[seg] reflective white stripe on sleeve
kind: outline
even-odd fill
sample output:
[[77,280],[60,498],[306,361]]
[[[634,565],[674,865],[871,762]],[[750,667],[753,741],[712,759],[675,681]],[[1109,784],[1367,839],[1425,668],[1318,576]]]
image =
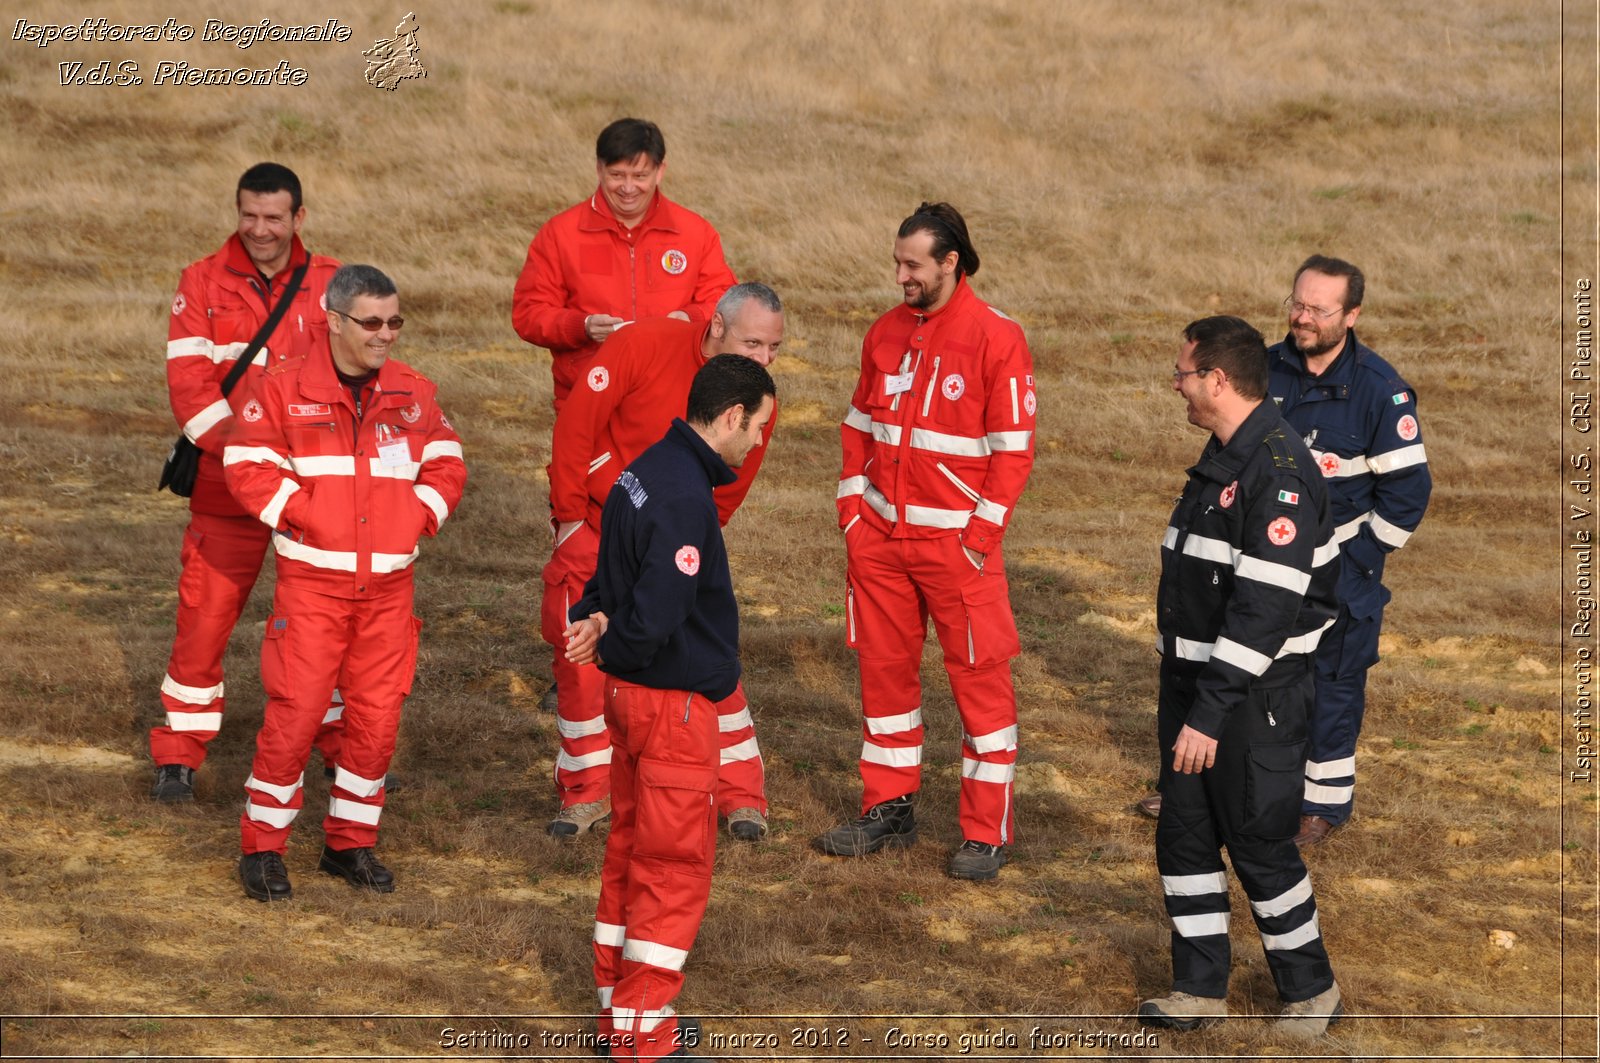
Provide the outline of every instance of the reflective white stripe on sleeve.
[[975,752],[981,754],[1013,750],[1017,749],[1018,733],[1018,725],[1011,725],[997,731],[978,736],[963,735],[967,745]]
[[626,927],[621,925],[605,923],[596,921],[593,938],[596,944],[612,947],[622,947],[626,939]]
[[266,462],[281,468],[289,468],[289,461],[285,456],[268,447],[249,447],[228,445],[224,448],[223,465],[253,462]]
[[1234,566],[1237,552],[1227,543],[1222,540],[1190,533],[1185,539],[1181,554],[1207,561]]
[[257,779],[252,774],[246,779],[245,788],[269,795],[275,799],[281,804],[287,804],[292,800],[296,792],[302,788],[304,777],[303,771],[293,784],[288,785],[270,784]]
[[214,686],[205,688],[188,686],[175,682],[170,675],[165,675],[161,687],[161,693],[188,704],[206,705],[224,696],[225,685],[220,682]]
[[414,493],[434,514],[438,523],[442,525],[449,516],[449,509],[444,499],[436,489],[426,484],[420,484],[413,487]]
[[843,498],[863,494],[869,485],[868,477],[864,476],[853,476],[840,479],[836,498]]
[[355,476],[355,460],[353,456],[332,455],[328,456],[307,456],[295,455],[290,457],[290,464],[297,476],[306,477],[331,476]]
[[327,551],[308,546],[285,534],[280,533],[273,536],[273,548],[279,556],[308,564],[314,567],[333,571],[356,572],[356,554],[352,552]]
[[568,720],[557,715],[558,731],[563,739],[574,740],[596,734],[604,733],[607,729],[607,725],[603,715],[584,720]]
[[1303,596],[1308,588],[1311,578],[1309,573],[1299,571],[1293,567],[1248,556],[1241,556],[1235,566],[1236,574],[1242,578],[1282,588]]
[[175,732],[216,732],[220,730],[222,719],[222,712],[194,712],[168,711],[165,718],[169,729]]
[[874,421],[871,424],[871,433],[875,441],[889,446],[898,447],[901,441],[901,427],[897,425]]
[[610,764],[612,759],[612,750],[610,746],[604,749],[578,757],[569,756],[565,751],[558,753],[556,768],[558,772],[574,772],[602,765]]
[[[1313,449],[1309,452],[1327,479],[1344,478],[1370,474],[1372,470],[1365,455],[1359,454],[1349,458],[1342,458],[1330,452],[1323,452]],[[1324,463],[1331,459],[1339,462],[1337,470],[1330,475]]]
[[1336,617],[1329,619],[1320,627],[1310,632],[1287,638],[1275,656],[1279,658],[1299,653],[1313,653],[1317,648],[1322,636],[1335,622]]
[[1212,653],[1212,659],[1226,662],[1254,676],[1262,676],[1272,662],[1272,658],[1226,638],[1221,638],[1215,643]]
[[720,752],[720,763],[724,765],[734,763],[754,760],[760,758],[760,750],[756,739],[753,737],[724,748]]
[[1321,781],[1331,779],[1350,777],[1355,774],[1355,755],[1327,762],[1307,761],[1305,772],[1307,778]]
[[851,405],[844,420],[843,425],[865,433],[870,433],[872,429],[872,421],[870,415],[858,409]]
[[612,456],[608,450],[595,458],[589,463],[588,470],[591,476],[600,468],[610,461]]
[[[452,457],[464,460],[462,443],[451,440],[437,440],[429,442],[424,446],[419,460],[424,463],[435,458],[446,457]],[[609,452],[598,459],[596,464],[591,465],[591,471],[610,458]]]
[[298,815],[299,809],[276,809],[259,806],[252,802],[247,800],[245,812],[247,818],[275,829],[283,829],[290,826]]
[[1319,568],[1327,564],[1339,556],[1340,543],[1335,537],[1331,536],[1326,542],[1316,548],[1312,560],[1312,568]]
[[420,470],[420,463],[414,462],[406,462],[395,465],[384,465],[379,458],[369,458],[369,473],[371,477],[414,481]]
[[1333,537],[1335,541],[1341,544],[1358,535],[1362,525],[1368,522],[1374,514],[1369,512],[1340,525],[1334,529]]
[[1286,951],[1298,948],[1320,937],[1318,913],[1313,913],[1312,918],[1299,928],[1277,935],[1261,934],[1264,949],[1275,951]]
[[281,480],[277,490],[272,498],[259,514],[259,519],[269,527],[274,528],[278,525],[284,507],[291,496],[301,488],[296,481],[286,478]]
[[955,510],[932,507],[905,505],[904,510],[906,523],[927,527],[958,529],[965,528],[972,514],[971,510]]
[[1382,475],[1417,465],[1426,464],[1425,445],[1418,443],[1368,458],[1368,464],[1372,472]]
[[207,406],[184,424],[182,432],[193,442],[231,414],[231,408],[225,399],[220,399]]
[[[226,361],[237,361],[248,346],[247,342],[239,341],[226,344],[214,344],[212,352],[212,359],[219,364]],[[266,349],[264,346],[252,361],[253,364],[265,364]]]
[[1175,876],[1160,876],[1164,894],[1168,896],[1197,896],[1211,894],[1226,894],[1229,889],[1225,872]]
[[1354,785],[1331,787],[1307,781],[1304,788],[1304,799],[1307,803],[1340,806],[1353,801]]
[[168,360],[184,357],[204,357],[211,359],[213,355],[213,344],[211,340],[205,337],[197,336],[168,341],[166,356]]
[[1162,541],[1162,549],[1175,549],[1178,533],[1177,528],[1169,525],[1166,529]]
[[1413,533],[1384,519],[1378,513],[1372,512],[1370,522],[1374,536],[1382,543],[1396,549],[1404,547]]
[[1033,432],[1026,430],[1002,432],[991,432],[986,437],[991,450],[997,452],[1026,452],[1031,448]]
[[337,766],[333,785],[341,788],[358,797],[367,798],[375,797],[384,784],[385,778],[375,780],[366,778],[349,771],[342,766]]
[[923,721],[920,706],[907,713],[885,716],[864,716],[864,723],[870,735],[879,736],[908,732],[922,725]]
[[920,765],[922,757],[922,746],[898,747],[883,747],[864,741],[860,759],[864,762],[877,764],[893,768],[910,768]]
[[377,573],[391,573],[403,570],[411,565],[418,555],[418,549],[414,548],[409,554],[398,554],[374,552],[371,556],[372,560],[372,572]]
[[980,499],[974,512],[975,516],[997,525],[1004,525],[1007,509],[987,499]]
[[1229,912],[1203,914],[1171,917],[1171,921],[1174,929],[1179,935],[1188,938],[1206,937],[1227,933],[1229,928]]
[[1258,917],[1269,918],[1283,915],[1312,897],[1312,888],[1308,874],[1289,889],[1277,896],[1261,902],[1251,901],[1251,907]]
[[328,805],[329,818],[346,820],[371,826],[378,826],[382,812],[382,806],[369,804],[338,797],[330,797]]
[[735,713],[718,716],[718,729],[720,733],[732,733],[753,726],[753,719],[747,707]]
[[1015,763],[989,763],[963,757],[961,773],[963,778],[981,782],[996,784],[1010,784],[1015,780]]
[[911,435],[911,444],[912,448],[945,454],[969,457],[987,457],[991,452],[988,436],[968,437],[938,432],[922,428],[913,428]]
[[863,499],[866,504],[888,522],[893,523],[897,521],[896,509],[893,505],[889,504],[885,495],[875,487],[869,484],[867,488],[863,493]]
[[625,961],[640,963],[671,971],[681,971],[687,959],[689,951],[646,940],[630,938],[625,941],[623,948],[623,957]]
[[[614,986],[600,986],[596,989],[599,1005],[602,1010],[609,1010],[612,1005],[612,999],[614,991]],[[620,947],[620,938],[619,943],[616,947]],[[619,927],[620,930],[624,929]]]

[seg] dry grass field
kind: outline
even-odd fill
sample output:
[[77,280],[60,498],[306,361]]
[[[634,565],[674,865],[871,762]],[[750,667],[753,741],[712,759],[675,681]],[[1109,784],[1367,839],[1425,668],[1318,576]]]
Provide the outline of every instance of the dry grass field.
[[[775,835],[759,849],[726,846],[680,1008],[718,1031],[780,1036],[782,1047],[710,1053],[728,1058],[959,1056],[961,1034],[1013,1034],[970,1057],[1306,1056],[1268,1031],[1277,1000],[1237,888],[1231,1022],[1143,1047],[1073,1043],[1030,1054],[1028,1032],[1135,1034],[1132,1007],[1169,986],[1167,934],[1149,824],[1129,811],[1155,775],[1153,606],[1159,537],[1184,470],[1204,442],[1167,386],[1181,326],[1210,312],[1239,313],[1276,338],[1293,267],[1312,250],[1353,257],[1370,277],[1361,337],[1403,369],[1418,393],[1436,485],[1428,520],[1388,570],[1395,596],[1370,688],[1356,823],[1309,858],[1327,941],[1352,1016],[1311,1052],[1320,1058],[1583,1058],[1596,1046],[1595,789],[1562,785],[1573,741],[1560,707],[1561,232],[1593,233],[1594,154],[1581,124],[1561,143],[1561,6],[1511,3],[1034,0],[798,3],[506,1],[417,7],[426,77],[386,93],[363,83],[361,52],[410,6],[13,4],[0,52],[0,857],[0,1054],[38,1058],[572,1057],[590,1005],[589,939],[602,841],[552,842],[554,718],[538,710],[549,661],[536,632],[550,410],[549,358],[510,329],[510,289],[535,226],[591,191],[593,134],[624,113],[654,118],[669,137],[668,193],[715,222],[739,277],[769,281],[788,303],[789,336],[775,369],[785,408],[766,469],[728,533],[743,610],[747,682],[767,763]],[[174,429],[163,384],[166,317],[178,271],[230,233],[236,175],[263,157],[292,165],[306,181],[309,247],[391,272],[409,318],[398,354],[433,376],[468,449],[468,498],[417,567],[424,645],[380,848],[401,882],[392,896],[363,896],[314,870],[325,784],[315,772],[288,859],[296,899],[270,908],[245,899],[235,877],[239,805],[263,704],[255,661],[272,578],[264,576],[228,655],[230,710],[188,808],[151,805],[146,742],[172,632],[183,503],[152,488]],[[965,211],[984,264],[974,287],[1027,328],[1042,396],[1037,466],[1007,542],[1020,633],[1019,844],[997,884],[957,884],[942,873],[955,828],[959,728],[934,648],[925,660],[929,733],[921,844],[906,853],[844,863],[813,854],[807,841],[856,807],[859,714],[853,661],[842,636],[844,554],[832,523],[839,436],[865,325],[898,299],[889,258],[893,226],[925,197]],[[349,44],[28,44],[10,39],[12,19],[62,23],[93,14],[115,22],[343,19]],[[270,66],[285,57],[310,75],[297,87],[60,86],[58,62]],[[1573,86],[1592,93],[1593,19],[1567,42]],[[528,1036],[530,1048],[450,1044],[444,1028]],[[950,1039],[895,1048],[887,1029]]]

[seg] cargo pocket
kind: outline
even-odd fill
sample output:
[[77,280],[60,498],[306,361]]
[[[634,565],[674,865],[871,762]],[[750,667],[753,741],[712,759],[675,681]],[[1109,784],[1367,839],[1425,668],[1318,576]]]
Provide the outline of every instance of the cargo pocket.
[[1304,786],[1305,744],[1298,742],[1278,745],[1254,745],[1249,748],[1245,800],[1245,817],[1239,828],[1240,833],[1268,839],[1290,838],[1297,832]]
[[419,618],[412,616],[410,622],[410,634],[409,645],[403,660],[402,670],[400,674],[402,695],[410,695],[413,686],[420,641],[420,632],[424,623]]
[[717,776],[717,767],[683,764],[641,757],[638,763],[637,814],[634,853],[639,856],[709,865],[713,851],[712,831],[714,823],[712,796]]
[[1007,585],[1003,575],[977,575],[960,589],[966,624],[966,664],[975,667],[991,666],[1009,661],[1020,653],[1020,642],[1009,602]]
[[260,670],[263,691],[269,699],[293,702],[295,690],[294,678],[296,671],[293,664],[289,634],[290,618],[274,615],[268,615],[262,648]]

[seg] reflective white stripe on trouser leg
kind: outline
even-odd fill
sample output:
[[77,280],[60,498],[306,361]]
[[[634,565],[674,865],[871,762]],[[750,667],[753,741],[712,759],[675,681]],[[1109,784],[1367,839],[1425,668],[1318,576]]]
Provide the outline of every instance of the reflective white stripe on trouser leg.
[[303,771],[294,783],[286,785],[270,784],[257,779],[252,775],[247,778],[245,785],[247,790],[253,790],[270,796],[281,804],[287,804],[292,800],[296,792],[302,788],[304,776]]
[[914,768],[920,765],[922,758],[922,745],[907,747],[882,747],[864,741],[860,759],[864,762],[892,768]]
[[164,676],[160,689],[161,693],[186,704],[197,705],[207,705],[224,696],[226,686],[222,682],[210,687],[194,687],[178,683],[169,675]]
[[1225,872],[1219,872],[1176,876],[1161,875],[1162,889],[1167,896],[1199,896],[1211,894],[1227,894],[1228,884]]
[[575,772],[597,766],[610,764],[612,759],[612,747],[608,745],[605,749],[577,757],[573,757],[562,751],[558,753],[555,769],[559,772]]
[[1323,762],[1307,761],[1305,775],[1309,780],[1323,781],[1355,776],[1355,755],[1336,760]]
[[1204,937],[1228,933],[1230,913],[1226,912],[1171,917],[1173,928],[1179,935],[1187,938]]
[[382,806],[364,803],[342,798],[330,797],[328,811],[330,817],[363,824],[374,827],[378,825],[382,811]]
[[748,761],[760,759],[760,750],[756,739],[753,737],[720,750],[720,763],[725,765],[731,763]]
[[622,947],[626,939],[626,930],[624,926],[596,921],[593,938],[596,944],[611,947]]
[[1314,912],[1311,919],[1297,929],[1278,935],[1261,934],[1264,949],[1275,951],[1289,951],[1300,947],[1318,939],[1320,935],[1318,915]]
[[367,798],[375,797],[384,784],[386,777],[374,780],[359,776],[341,766],[337,766],[334,782],[334,786],[341,788],[358,797]]
[[247,800],[246,809],[246,815],[248,819],[275,829],[284,829],[289,827],[297,816],[300,809],[274,809],[257,805],[252,801]]
[[623,959],[681,973],[689,951],[642,939],[627,938],[623,946]]
[[563,739],[574,740],[603,732],[607,729],[607,725],[603,714],[586,720],[573,721],[557,716],[558,731]]
[[678,1014],[670,1005],[660,1009],[640,1011],[613,1005],[612,1018],[614,1029],[623,1032],[647,1034]]
[[748,727],[753,727],[753,719],[747,707],[737,712],[718,716],[718,729],[720,733],[728,733],[738,731]]
[[1308,781],[1304,785],[1304,798],[1308,803],[1337,806],[1349,803],[1353,800],[1354,785],[1331,787]]
[[1313,896],[1312,887],[1308,875],[1289,889],[1277,896],[1260,902],[1251,901],[1251,907],[1257,917],[1270,918],[1284,915]]

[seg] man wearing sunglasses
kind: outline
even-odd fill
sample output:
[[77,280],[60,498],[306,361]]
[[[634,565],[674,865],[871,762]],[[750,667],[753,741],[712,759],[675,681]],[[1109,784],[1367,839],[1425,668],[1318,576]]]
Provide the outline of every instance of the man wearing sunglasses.
[[[299,178],[285,166],[264,161],[243,173],[236,188],[237,229],[218,251],[185,269],[172,304],[166,362],[171,407],[185,436],[202,451],[183,543],[175,638],[160,693],[165,720],[150,732],[150,752],[156,766],[151,798],[164,802],[192,801],[195,774],[221,725],[225,707],[222,657],[261,567],[271,532],[235,501],[224,483],[223,444],[249,389],[248,384],[269,366],[300,358],[325,342],[328,328],[322,306],[324,291],[339,263],[329,257],[309,255],[298,236],[306,214]],[[221,386],[236,362],[266,324],[273,309],[285,297],[291,302],[270,335],[265,337],[244,376],[226,397]],[[316,743],[331,766],[338,752],[340,705],[335,695]],[[296,292],[285,291],[299,267],[307,267]]]
[[1339,587],[1340,612],[1316,651],[1316,694],[1298,845],[1318,845],[1347,821],[1353,809],[1356,746],[1364,713],[1367,670],[1376,663],[1383,608],[1392,596],[1381,582],[1387,555],[1405,545],[1424,517],[1432,486],[1420,427],[1415,391],[1390,365],[1357,339],[1354,329],[1364,297],[1364,276],[1357,267],[1341,259],[1314,254],[1299,266],[1287,301],[1289,335],[1270,350],[1270,394],[1288,423],[1303,438],[1327,481],[1343,565]]
[[320,870],[379,893],[394,890],[394,877],[373,854],[402,704],[412,685],[420,623],[413,615],[413,564],[421,535],[434,536],[459,502],[467,478],[460,441],[435,399],[436,386],[419,372],[389,356],[404,323],[395,284],[373,266],[342,267],[327,284],[328,342],[301,360],[274,366],[251,387],[223,456],[228,485],[242,506],[271,531],[278,584],[262,647],[261,680],[268,699],[241,815],[241,880],[249,896],[262,901],[288,900],[292,891],[282,857],[303,799],[303,773],[323,709],[336,683],[343,693],[345,731],[325,820]]

